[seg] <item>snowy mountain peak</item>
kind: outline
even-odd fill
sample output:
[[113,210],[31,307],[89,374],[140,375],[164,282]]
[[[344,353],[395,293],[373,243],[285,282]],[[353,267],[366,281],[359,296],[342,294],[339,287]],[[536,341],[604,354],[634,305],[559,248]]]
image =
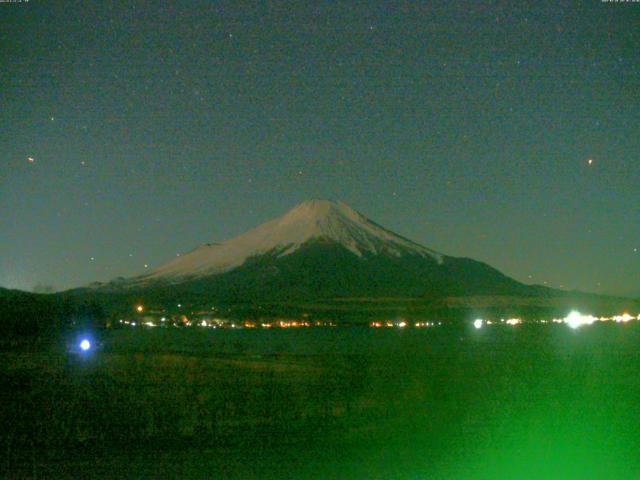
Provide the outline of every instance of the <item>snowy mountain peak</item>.
[[337,241],[344,240],[344,237],[340,237],[340,229],[349,226],[359,225],[363,227],[367,225],[368,219],[342,202],[337,202],[326,200],[309,200],[298,205],[274,222],[278,235],[285,234],[287,238],[282,238],[283,241],[292,241],[292,243],[301,243],[315,237],[326,237]]
[[296,206],[281,218],[294,221],[303,219],[314,220],[321,220],[333,216],[342,216],[354,219],[360,219],[367,220],[364,216],[360,214],[343,202],[319,199],[311,199]]
[[137,277],[136,281],[159,280],[173,281],[189,277],[196,277],[223,273],[241,265],[249,258],[260,255],[271,254],[280,257],[293,253],[308,241],[317,239],[332,241],[339,244],[359,257],[371,255],[388,255],[392,256],[417,255],[424,257],[431,257],[438,262],[442,262],[442,255],[385,229],[343,203],[326,200],[309,200],[298,205],[284,215],[261,225],[246,233],[221,243],[203,245],[188,253],[181,256],[141,277]]

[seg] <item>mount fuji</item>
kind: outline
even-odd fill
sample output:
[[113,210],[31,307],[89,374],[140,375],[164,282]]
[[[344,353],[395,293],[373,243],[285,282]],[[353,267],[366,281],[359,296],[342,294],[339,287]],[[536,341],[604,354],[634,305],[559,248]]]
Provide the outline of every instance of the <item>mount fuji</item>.
[[220,274],[241,266],[250,259],[265,255],[276,258],[285,257],[305,248],[310,242],[317,241],[341,247],[361,259],[379,255],[395,257],[411,255],[441,262],[444,256],[404,238],[380,226],[343,203],[323,200],[310,200],[297,206],[281,217],[267,222],[244,234],[222,243],[206,244],[162,266],[139,278],[139,281],[165,280],[171,283],[176,283],[203,276]]
[[310,200],[298,205],[281,217],[269,221],[241,235],[223,242],[204,244],[143,275],[96,285],[97,289],[123,292],[150,291],[172,297],[217,299],[225,301],[241,301],[358,298],[430,298],[457,295],[530,295],[538,293],[539,287],[522,284],[484,263],[470,259],[448,256],[409,240],[381,226],[343,203],[325,200]]

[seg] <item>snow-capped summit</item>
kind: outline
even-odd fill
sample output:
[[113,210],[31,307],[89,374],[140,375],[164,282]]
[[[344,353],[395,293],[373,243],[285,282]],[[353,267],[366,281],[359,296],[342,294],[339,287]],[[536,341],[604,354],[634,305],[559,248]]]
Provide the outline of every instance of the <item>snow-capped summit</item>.
[[191,252],[187,253],[135,280],[139,282],[158,280],[173,282],[185,279],[224,273],[242,265],[247,259],[261,255],[270,254],[280,258],[289,255],[311,240],[322,240],[337,243],[359,257],[371,255],[383,255],[399,257],[405,255],[416,255],[433,259],[440,263],[443,257],[441,254],[415,243],[380,226],[344,203],[325,200],[309,200],[298,205],[281,217],[269,221],[239,236],[220,243],[202,245]]
[[267,222],[241,235],[219,243],[207,243],[145,274],[119,282],[111,282],[94,288],[113,293],[128,291],[151,297],[158,302],[174,302],[186,298],[194,302],[226,302],[230,303],[322,301],[341,298],[362,299],[443,298],[460,295],[504,295],[537,294],[538,290],[515,281],[488,265],[468,258],[458,258],[438,253],[389,231],[343,203],[324,200],[311,200],[298,205],[282,216]]

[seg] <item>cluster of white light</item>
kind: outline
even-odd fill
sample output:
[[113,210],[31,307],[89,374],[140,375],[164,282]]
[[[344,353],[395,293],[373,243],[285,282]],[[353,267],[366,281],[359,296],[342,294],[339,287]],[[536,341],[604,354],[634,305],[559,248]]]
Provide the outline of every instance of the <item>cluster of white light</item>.
[[432,327],[436,325],[435,322],[416,322],[414,325],[415,328]]
[[583,315],[577,311],[571,311],[563,320],[570,328],[576,329],[584,325],[590,325],[599,319],[591,315]]
[[[616,316],[615,316],[610,319],[618,323],[623,322],[627,322],[635,319],[634,318],[634,317],[627,313],[622,314],[624,315]],[[640,320],[640,315],[638,315],[637,319]]]
[[[423,322],[415,322],[410,324],[407,320],[401,319],[400,320],[374,321],[370,322],[369,326],[373,328],[390,328],[394,327],[401,328],[410,327],[412,324],[414,328],[418,328],[433,327],[437,325],[442,325],[442,322]],[[334,326],[332,323],[327,326]],[[319,324],[318,324],[318,326],[324,326]]]
[[[486,320],[479,318],[473,321],[473,325],[476,329],[480,329],[485,325],[491,325],[496,322],[490,320]],[[520,325],[523,321],[519,318],[511,318],[509,319],[500,319],[500,323],[506,324],[512,326]]]
[[635,317],[625,312],[624,314],[607,317],[596,317],[592,315],[584,315],[577,311],[573,311],[563,319],[553,319],[552,322],[557,323],[564,323],[574,329],[584,325],[590,325],[596,322],[602,322],[613,321],[617,323],[625,323],[634,320],[640,320],[640,315]]
[[[576,329],[584,325],[590,325],[597,322],[613,321],[619,323],[625,323],[634,320],[640,321],[640,313],[637,317],[626,313],[609,317],[596,317],[592,315],[584,315],[579,312],[574,310],[569,313],[565,318],[555,318],[551,320],[542,320],[532,321],[532,323],[539,323],[543,324],[552,323],[556,323],[565,324],[574,329]],[[520,325],[524,322],[519,318],[511,318],[509,319],[502,319],[498,322],[512,326]],[[476,329],[480,329],[485,325],[490,325],[493,323],[499,323],[482,319],[475,319],[473,325]]]

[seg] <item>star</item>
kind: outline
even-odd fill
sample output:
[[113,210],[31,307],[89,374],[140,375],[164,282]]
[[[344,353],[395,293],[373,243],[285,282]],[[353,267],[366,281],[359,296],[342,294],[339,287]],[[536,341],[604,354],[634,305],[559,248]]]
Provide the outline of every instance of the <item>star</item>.
[[589,164],[587,165],[592,165],[593,163],[593,159],[589,158],[587,163]]

